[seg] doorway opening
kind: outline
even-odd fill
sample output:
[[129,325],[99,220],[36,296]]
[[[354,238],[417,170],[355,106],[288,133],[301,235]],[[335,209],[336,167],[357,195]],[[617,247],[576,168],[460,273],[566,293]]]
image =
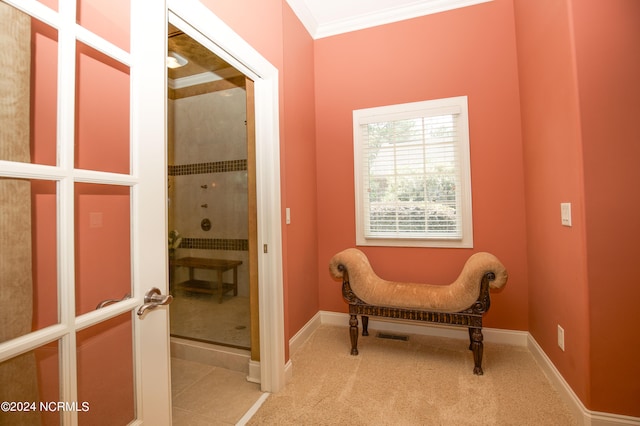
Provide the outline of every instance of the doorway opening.
[[253,94],[253,82],[236,69],[175,26],[168,24],[168,110],[167,117],[168,151],[168,199],[170,290],[174,298],[171,308],[170,332],[172,337],[251,351],[253,360],[259,360],[259,346],[257,290],[257,232],[255,178],[255,128]]
[[252,321],[252,339],[249,378],[260,382],[262,391],[276,392],[284,387],[286,374],[285,359],[282,253],[282,211],[280,194],[279,109],[279,78],[277,69],[208,8],[196,0],[167,0],[169,21],[203,46],[247,76],[246,84],[251,86],[255,98],[247,100],[255,103],[253,108],[247,108],[247,112],[255,112],[255,166],[256,233],[255,245],[253,252],[256,261],[250,263],[255,270],[257,285],[250,301],[257,306],[250,311],[258,313],[258,318]]

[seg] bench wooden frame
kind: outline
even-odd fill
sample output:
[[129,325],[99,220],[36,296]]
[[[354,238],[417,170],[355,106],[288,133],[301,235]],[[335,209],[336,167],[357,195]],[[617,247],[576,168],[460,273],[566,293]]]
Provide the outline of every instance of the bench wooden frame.
[[474,364],[473,374],[482,375],[483,342],[482,325],[483,316],[490,308],[489,283],[495,280],[495,274],[491,272],[486,273],[482,278],[479,296],[472,306],[462,311],[451,313],[378,306],[369,305],[360,299],[352,290],[349,282],[348,271],[344,265],[339,265],[338,269],[343,272],[343,282],[342,291],[344,299],[349,303],[350,324],[351,355],[358,355],[357,343],[358,339],[358,320],[357,315],[361,315],[363,328],[362,335],[368,337],[368,322],[369,316],[445,324],[468,328],[470,344],[469,349],[473,352]]
[[[170,260],[170,264],[171,268],[180,267],[185,267],[189,268],[189,279],[177,285],[189,291],[212,294],[218,294],[218,303],[222,303],[224,295],[233,289],[233,296],[238,296],[238,272],[237,268],[242,264],[242,261],[236,260],[216,259],[193,257],[185,257]],[[217,271],[217,281],[213,283],[206,281],[194,279],[194,269],[205,269]],[[232,283],[225,283],[223,279],[223,273],[229,270],[233,270],[233,279]],[[211,288],[211,284],[216,284],[216,289]],[[171,274],[172,280],[174,275],[172,270]]]

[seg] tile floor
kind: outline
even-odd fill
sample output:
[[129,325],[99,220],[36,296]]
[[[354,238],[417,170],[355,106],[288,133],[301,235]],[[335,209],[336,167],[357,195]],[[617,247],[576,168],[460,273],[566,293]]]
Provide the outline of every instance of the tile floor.
[[173,426],[235,425],[263,394],[259,384],[248,382],[245,373],[176,358],[172,358],[172,373]]
[[209,342],[247,348],[250,346],[250,306],[248,297],[225,295],[223,303],[218,303],[218,296],[204,293],[191,292],[176,288],[171,291],[174,299],[170,306],[170,329],[171,335],[189,339],[196,339]]

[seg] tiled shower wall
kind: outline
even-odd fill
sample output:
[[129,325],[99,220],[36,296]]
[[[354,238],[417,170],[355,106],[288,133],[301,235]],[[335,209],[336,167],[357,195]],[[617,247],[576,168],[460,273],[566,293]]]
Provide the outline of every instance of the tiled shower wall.
[[[249,297],[248,272],[248,218],[246,120],[246,93],[243,87],[226,90],[168,101],[169,113],[169,171],[169,229],[178,231],[183,238],[182,243],[176,254],[180,257],[192,256],[209,258],[241,260],[243,264],[238,269],[238,292],[240,296]],[[196,279],[215,280],[213,271],[195,270]],[[186,268],[177,268],[176,282],[184,281],[187,276]],[[202,230],[201,221],[207,218],[211,224],[211,230]],[[231,282],[232,274],[230,270],[224,275],[225,282]]]

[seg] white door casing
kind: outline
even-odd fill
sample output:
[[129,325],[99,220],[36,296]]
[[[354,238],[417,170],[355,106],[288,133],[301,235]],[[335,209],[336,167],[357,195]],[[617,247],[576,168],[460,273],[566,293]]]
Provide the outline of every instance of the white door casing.
[[202,45],[223,59],[255,82],[256,132],[256,166],[258,237],[259,257],[258,261],[259,279],[260,363],[261,389],[268,392],[277,392],[285,386],[284,317],[282,262],[282,248],[279,131],[278,70],[205,6],[195,0],[168,0],[169,21]]

